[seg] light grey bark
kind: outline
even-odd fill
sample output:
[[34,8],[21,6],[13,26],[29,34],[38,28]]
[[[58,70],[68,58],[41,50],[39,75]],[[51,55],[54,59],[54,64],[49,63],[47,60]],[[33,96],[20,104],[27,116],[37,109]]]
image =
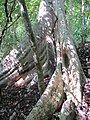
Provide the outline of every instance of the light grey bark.
[[[31,114],[31,119],[29,114],[29,118],[32,120],[33,116],[36,120],[43,119],[48,119],[52,115],[59,105],[61,105],[64,98],[63,87],[63,82],[61,78],[61,72],[60,74],[57,68],[56,70],[50,81],[49,86],[47,88],[46,92],[44,92],[44,93],[39,101],[36,105],[35,107],[30,114]],[[46,57],[44,56],[48,56],[48,60],[47,58],[46,61],[49,60],[50,56],[49,56],[50,54],[53,55],[53,50],[50,51],[52,52],[48,53],[47,52],[47,51],[49,48],[43,46],[47,44],[47,46],[50,45],[52,49],[53,44],[53,38],[54,40],[52,33],[52,29],[54,29],[54,22],[52,22],[52,16],[54,16],[52,7],[49,6],[49,2],[42,0],[41,4],[44,7],[40,6],[42,7],[40,8],[44,8],[45,11],[40,14],[39,14],[37,22],[38,22],[37,29],[34,28],[34,32],[36,32],[35,36],[36,35],[38,35],[37,38],[37,44],[39,44],[40,45],[38,49],[42,50],[38,52],[40,52],[41,61]],[[33,65],[30,63],[31,61],[33,64],[32,55],[29,53],[33,53],[31,52],[33,51],[29,52],[31,49],[31,48],[29,45],[28,50],[26,49],[29,44],[29,43],[28,39],[24,41],[25,46],[21,44],[21,45],[18,46],[18,50],[19,48],[21,52],[17,52],[19,51],[16,49],[15,49],[17,53],[15,58],[19,58],[17,59],[17,63],[13,65],[15,67],[17,65],[16,70],[16,73],[18,73],[14,75],[12,71],[12,77],[10,77],[10,78],[14,79],[13,76],[17,77],[19,76],[18,74],[22,73],[21,75],[24,74],[25,67],[26,69],[26,73],[28,73],[27,68],[28,65]],[[5,70],[6,74],[2,74],[4,73],[2,72],[1,76],[4,77],[4,75],[7,75],[9,79],[9,76],[8,72],[11,70],[12,66],[10,64],[10,68],[7,68],[7,64],[4,70]],[[45,55],[43,51],[44,47],[46,51],[47,55],[46,53]],[[49,62],[52,62],[52,58],[50,59],[51,61]],[[44,68],[44,64],[42,62],[43,66]],[[8,63],[7,61],[6,64]],[[18,65],[19,64],[20,62],[20,65]],[[1,79],[4,80],[3,78]],[[30,62],[28,61],[30,60]],[[19,73],[18,72],[19,69]],[[36,114],[35,112],[36,110]],[[48,69],[48,66],[47,67]],[[28,117],[27,118],[28,120]]]
[[[64,92],[63,83],[64,81],[66,91],[65,91],[67,96],[67,100],[71,101],[77,105],[80,101],[81,103],[82,96],[81,94],[82,80],[84,80],[84,77],[80,64],[75,48],[73,42],[69,33],[67,29],[65,18],[64,9],[63,4],[64,6],[63,0],[58,0],[52,1],[42,0],[40,6],[41,4],[41,8],[39,9],[43,8],[43,9],[43,13],[41,9],[41,14],[39,10],[39,12],[37,21],[38,25],[36,26],[40,29],[35,29],[37,30],[36,35],[37,35],[41,38],[40,39],[37,37],[38,39],[37,41],[39,45],[39,42],[42,43],[42,39],[45,40],[45,45],[47,40],[52,42],[53,39],[52,34],[51,32],[54,26],[54,23],[52,23],[52,18],[53,7],[50,7],[53,2],[55,4],[51,6],[55,6],[55,13],[58,18],[57,29],[56,27],[55,35],[56,33],[55,38],[57,35],[57,59],[57,66],[53,75],[45,91],[35,106],[27,117],[26,120],[48,120],[57,108],[57,107],[61,105],[64,99]],[[65,69],[66,70],[64,74],[63,75],[63,82],[62,80],[62,76],[60,70],[60,61],[59,56],[60,58],[59,51],[60,45],[62,45],[64,65],[63,66]],[[25,58],[22,63],[22,64],[24,67],[29,65],[29,63],[25,62],[28,57],[25,57]],[[21,65],[20,68],[20,72],[23,71],[23,67]],[[26,56],[27,56],[27,54],[23,54]],[[56,16],[53,13],[54,17]],[[47,55],[49,58],[48,54],[47,52]],[[41,42],[39,41],[38,40],[41,40]],[[23,60],[19,59],[21,60],[20,62]],[[69,103],[68,103],[69,105],[71,104]],[[47,48],[46,51],[48,48],[47,46]],[[42,49],[44,48],[39,48]],[[29,57],[29,59],[28,62],[30,59]],[[50,12],[51,10],[52,12]],[[24,58],[23,56],[22,58]],[[42,56],[41,58],[43,58]],[[67,62],[68,60],[68,64]],[[68,73],[67,71],[68,69]],[[42,6],[43,4],[43,7]],[[48,45],[48,42],[47,43]],[[76,89],[73,89],[74,88]]]
[[67,100],[63,103],[62,108],[60,112],[60,117],[59,115],[60,120],[74,120],[76,116],[74,115],[76,115],[75,112],[75,104],[71,101]]
[[30,20],[29,19],[27,8],[24,0],[19,0],[20,6],[21,15],[24,22],[25,27],[27,35],[28,36],[31,47],[31,48],[33,51],[33,56],[35,64],[37,70],[38,78],[38,88],[41,95],[43,93],[45,89],[44,78],[42,67],[41,63],[40,62],[39,54],[38,50],[37,46],[38,47],[36,43],[35,37],[32,29]]
[[[28,73],[31,73],[36,72],[35,65],[33,58],[33,51],[31,50],[31,46],[28,39],[27,34],[20,43],[12,50],[11,51],[5,58],[3,58],[0,64],[0,87],[3,83],[3,85],[10,81],[17,80],[24,75],[21,74]],[[48,6],[43,14],[40,14],[40,10],[39,12],[36,23],[33,28],[33,29],[36,39],[37,46],[39,46],[38,49],[39,53],[40,61],[42,65],[44,76],[46,75],[50,75],[51,76],[54,70],[54,57],[53,50],[51,50],[53,45],[53,39],[54,39],[51,32],[53,28],[54,24],[52,21],[52,16],[54,16],[52,8]],[[42,11],[44,10],[45,6],[45,4],[43,3],[40,9]],[[50,52],[48,52],[48,51],[50,47]]]
[[72,12],[73,0],[69,0],[69,29],[71,36],[72,34]]
[[48,120],[52,115],[55,111],[56,109],[60,107],[64,99],[64,95],[63,86],[62,76],[58,69],[59,68],[57,68],[54,73],[45,91],[39,100],[30,113],[27,117],[26,120]]
[[[57,66],[55,71],[45,91],[38,102],[37,103],[30,113],[26,119],[27,120],[48,120],[50,118],[57,108],[57,107],[61,106],[62,103],[64,99],[64,92],[63,85],[62,76],[60,70],[59,63],[57,63]],[[46,4],[47,1],[43,0],[45,1],[42,0],[42,2],[46,5],[45,7],[49,6],[47,5],[49,4]],[[48,3],[49,2],[51,1],[48,1]]]
[[56,7],[55,7],[57,12],[58,20],[58,25],[57,23],[58,27],[59,35],[58,35],[59,37],[58,38],[60,42],[61,40],[63,48],[62,47],[63,60],[63,64],[64,62],[63,66],[65,70],[64,77],[65,89],[66,89],[65,91],[67,95],[67,99],[72,100],[75,104],[76,106],[79,103],[81,103],[82,97],[82,85],[85,79],[85,77],[81,67],[80,63],[75,47],[72,39],[68,31],[66,24],[65,16],[64,11],[64,2],[65,1],[61,0],[62,1],[56,0]]
[[85,8],[85,2],[86,1],[82,0],[82,11],[81,9],[82,13],[82,42],[85,42],[85,14],[84,16],[85,12],[84,14]]

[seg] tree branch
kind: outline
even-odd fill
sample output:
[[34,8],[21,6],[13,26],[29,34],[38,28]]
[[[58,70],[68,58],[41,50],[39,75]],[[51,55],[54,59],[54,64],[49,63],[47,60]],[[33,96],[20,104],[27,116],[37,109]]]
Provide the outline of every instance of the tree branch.
[[[9,22],[9,18],[10,20],[11,21],[12,21],[12,17],[11,16],[15,8],[15,1],[17,0],[13,0],[13,2],[10,13],[8,13],[8,7],[7,6],[8,0],[5,0],[5,5],[4,3],[5,8],[6,20],[6,24],[4,26],[0,36],[0,44],[1,46],[3,35],[4,37],[4,34],[7,29],[8,24]],[[14,21],[12,25],[15,23]],[[8,27],[9,28],[11,25]],[[16,18],[16,20],[17,20],[17,19]]]
[[20,17],[22,15],[18,15],[16,19],[7,27],[7,29],[11,27]]
[[33,57],[37,71],[38,77],[38,86],[41,96],[42,94],[43,93],[45,89],[44,78],[42,67],[39,56],[39,52],[37,46],[36,41],[32,28],[31,23],[29,19],[27,8],[25,2],[25,0],[18,0],[20,5],[21,12],[21,16],[22,16],[25,27],[29,40],[31,46],[31,50],[32,48],[34,55],[33,53]]
[[6,22],[9,22],[8,11],[7,5],[8,1],[9,0],[5,0],[5,5],[4,3],[5,8],[6,20]]
[[11,9],[9,17],[10,18],[10,22],[12,22],[12,16],[11,16],[15,8],[15,6],[16,0],[13,0],[12,8]]

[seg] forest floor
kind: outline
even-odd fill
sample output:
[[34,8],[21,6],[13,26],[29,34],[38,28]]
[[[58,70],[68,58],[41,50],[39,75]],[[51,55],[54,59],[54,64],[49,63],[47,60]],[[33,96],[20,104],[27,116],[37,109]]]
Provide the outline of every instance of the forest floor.
[[[7,85],[6,87],[1,88],[1,92],[0,109],[0,120],[25,120],[26,117],[32,109],[38,100],[39,100],[40,96],[38,89],[37,84],[35,84],[28,89],[27,90],[27,86],[20,86],[22,87],[15,86],[15,84],[11,85]],[[88,69],[85,68],[86,66],[87,64],[87,67],[90,67],[90,62],[88,61],[83,60],[82,57],[84,55],[80,47],[79,52],[80,55],[78,56],[81,58],[81,62],[84,69],[85,74],[87,77],[86,83],[83,90],[83,98],[82,105],[77,108],[77,110],[79,114],[79,119],[82,120],[90,120],[90,69]],[[59,120],[59,118],[54,116],[55,115],[53,115],[51,120]],[[45,77],[45,81],[46,85],[48,84],[49,80],[48,76],[46,79]],[[86,52],[83,49],[84,53]]]
[[32,86],[28,91],[26,87],[27,86],[17,87],[14,85],[12,86],[7,86],[1,89],[1,95],[0,110],[0,120],[25,120],[26,117],[32,109],[33,107],[36,103],[40,97],[39,92],[37,86],[37,85]]
[[[1,93],[0,108],[0,120],[25,120],[27,116],[30,112],[38,100],[39,100],[40,96],[38,89],[38,87],[37,83],[33,85],[29,88],[26,86],[25,85],[20,87],[21,86],[16,86],[15,84],[11,85],[7,85],[6,87],[1,88]],[[49,77],[47,77],[46,76],[45,81],[46,87],[49,81]]]
[[85,83],[83,87],[83,91],[81,92],[83,92],[83,96],[82,103],[79,103],[81,104],[77,106],[77,116],[78,114],[77,120],[90,120],[90,42],[88,42],[84,43],[82,46],[81,44],[77,50],[79,52],[77,52],[82,66],[84,73],[86,77],[86,79]]

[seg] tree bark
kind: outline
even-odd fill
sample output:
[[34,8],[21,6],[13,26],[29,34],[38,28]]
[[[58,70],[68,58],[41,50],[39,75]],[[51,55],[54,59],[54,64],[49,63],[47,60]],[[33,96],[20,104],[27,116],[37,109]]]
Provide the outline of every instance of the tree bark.
[[67,100],[63,103],[62,108],[60,112],[61,112],[59,119],[60,117],[60,120],[74,120],[76,116],[74,115],[76,115],[75,110],[75,104],[71,101]]
[[56,0],[56,7],[55,7],[57,12],[58,20],[58,24],[57,24],[59,33],[58,38],[60,42],[61,40],[62,46],[62,51],[63,63],[63,67],[65,70],[65,71],[64,75],[68,77],[64,78],[65,88],[66,90],[65,91],[67,95],[67,99],[72,100],[75,104],[76,106],[79,103],[81,103],[82,97],[82,88],[83,84],[85,81],[85,77],[81,67],[81,65],[76,51],[72,38],[69,33],[67,28],[66,23],[64,9],[64,2],[65,1],[61,0],[62,1]]
[[28,38],[29,38],[30,46],[31,44],[31,49],[32,49],[34,53],[33,54],[34,61],[36,66],[38,77],[38,88],[41,95],[43,94],[41,93],[43,93],[45,89],[44,78],[42,67],[41,62],[40,64],[39,52],[38,51],[36,42],[34,34],[32,29],[30,20],[29,19],[27,8],[24,0],[19,0],[20,5],[21,13],[24,23]]
[[35,106],[27,117],[26,120],[46,120],[50,119],[52,115],[55,111],[55,110],[59,108],[64,100],[64,96],[63,85],[62,76],[58,69],[59,68],[57,68],[54,73],[45,91]]
[[69,0],[69,29],[71,36],[72,34],[72,9],[73,1],[71,0]]
[[[40,48],[37,49],[41,49],[40,53],[42,53],[40,56],[41,61],[44,61],[43,56],[44,56],[45,60],[44,64],[47,61],[49,61],[50,55],[50,54],[48,51],[48,44],[49,42],[51,46],[53,46],[53,42],[56,42],[56,47],[57,45],[56,52],[57,53],[56,58],[57,66],[54,73],[51,78],[49,83],[45,91],[42,95],[38,102],[37,102],[35,106],[27,117],[26,120],[48,120],[59,106],[63,103],[64,97],[64,92],[66,93],[67,99],[69,106],[71,106],[71,101],[76,105],[81,102],[82,96],[82,89],[81,91],[83,81],[85,80],[85,77],[82,71],[82,70],[76,51],[71,37],[68,31],[66,24],[65,16],[64,11],[64,4],[63,0],[51,0],[42,0],[40,4],[40,8],[39,13],[37,18],[37,22],[35,28],[33,28],[34,30],[35,35],[38,36],[37,39],[37,45],[40,45]],[[27,48],[27,44],[29,44],[29,40],[27,43],[26,40],[25,40],[26,44],[23,47],[20,48],[21,52],[22,53],[20,57],[18,57],[16,64],[13,65],[17,73],[19,73],[19,75],[16,76],[19,76],[22,72],[22,74],[25,73],[25,69],[26,70],[28,74],[27,66],[29,65],[29,71],[30,73],[30,68],[31,62],[35,65],[31,57],[31,60],[29,52],[31,49],[31,47],[28,47],[28,51],[26,48]],[[11,69],[11,67],[8,69],[4,69],[6,70],[1,73],[1,81],[5,80],[7,75],[7,77],[11,75],[11,73],[14,74],[13,69]],[[61,70],[60,55],[60,46],[62,50],[63,62],[63,67],[65,70],[65,71],[62,78]],[[52,22],[54,17],[55,20],[57,16],[58,20],[57,22]],[[17,49],[16,52],[16,56],[20,56],[20,52],[18,53]],[[45,51],[47,52],[42,52],[45,46]],[[52,54],[54,58],[54,53],[52,49]],[[54,33],[52,33],[52,31],[54,28]],[[46,45],[42,47],[43,43]],[[55,28],[56,24],[58,26]],[[45,56],[45,55],[47,55],[46,59]],[[55,7],[54,9],[53,7],[54,5]],[[52,57],[50,60],[52,61]],[[52,41],[55,40],[57,41]],[[13,74],[12,77],[13,79]],[[62,107],[63,108],[64,104]],[[63,117],[63,112],[62,115]],[[55,12],[54,11],[55,8]],[[36,28],[37,26],[37,30]],[[27,59],[28,57],[28,61]],[[63,82],[62,80],[63,78]],[[65,88],[65,92],[64,90]]]
[[81,34],[82,39],[82,43],[86,42],[85,41],[85,14],[84,16],[85,12],[84,14],[85,8],[85,2],[86,1],[82,0],[82,11],[81,9],[82,13],[82,34],[81,32],[82,36]]
[[[31,73],[36,72],[35,65],[35,63],[33,59],[33,51],[31,50],[31,46],[28,39],[27,34],[24,39],[23,37],[23,41],[16,46],[18,47],[16,47],[1,61],[0,66],[1,66],[0,69],[0,86],[1,86],[9,82],[9,81],[18,80],[18,78],[22,77],[24,73]],[[49,6],[46,11],[46,13],[40,14],[40,12],[39,11],[38,16],[35,24],[33,28],[33,29],[36,39],[37,46],[39,46],[38,49],[40,59],[40,63],[41,61],[44,76],[46,75],[50,75],[50,78],[54,70],[54,65],[55,61],[54,56],[54,50],[52,49],[53,47],[50,48],[50,52],[48,52],[50,46],[53,46],[53,40],[54,40],[53,36],[51,32],[54,27],[54,23],[52,21],[52,16],[54,16],[53,13],[52,8],[49,9]],[[45,6],[43,3],[40,9],[42,10],[40,11],[44,10]],[[48,19],[45,18],[49,17],[48,18]],[[48,11],[50,12],[47,12]]]
[[[18,47],[12,50],[11,50],[10,54],[5,57],[1,62],[0,67],[1,65],[0,70],[1,68],[0,73],[0,86],[4,85],[5,83],[5,85],[10,81],[15,81],[16,78],[16,82],[21,76],[23,76],[24,73],[28,73],[28,71],[31,75],[34,72],[36,72],[35,65],[33,58],[33,56],[31,48],[29,44],[29,42],[27,38],[23,40],[18,46]],[[43,69],[44,76],[46,73],[46,75],[48,74],[48,70],[46,68],[47,58],[46,56],[47,52],[45,44],[45,42],[43,41],[39,43],[39,46],[42,46],[43,43],[44,45],[41,50],[39,48],[40,52],[39,50],[40,54],[40,59]]]

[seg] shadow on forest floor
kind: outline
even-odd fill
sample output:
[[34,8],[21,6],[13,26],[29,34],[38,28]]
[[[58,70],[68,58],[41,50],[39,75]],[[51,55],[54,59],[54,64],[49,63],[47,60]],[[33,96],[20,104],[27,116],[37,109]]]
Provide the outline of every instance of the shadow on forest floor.
[[[17,87],[15,85],[3,87],[1,90],[1,94],[0,109],[0,120],[25,120],[26,117],[32,109],[40,97],[40,95],[38,89],[37,84],[34,84],[28,91],[27,86]],[[85,116],[83,117],[88,116],[87,119],[88,120],[90,120],[90,107],[89,109],[90,105],[90,44],[86,43],[84,46],[80,46],[78,49],[78,53],[83,70],[87,78],[86,83],[84,87],[83,95],[84,97],[84,102],[88,105],[81,107],[83,108],[79,108],[79,109],[83,109],[81,110],[83,111]],[[58,117],[52,116],[52,119],[50,120],[59,120],[59,118]],[[47,81],[46,84],[48,83]],[[82,120],[84,119],[79,119]],[[49,82],[49,79],[48,80]]]

